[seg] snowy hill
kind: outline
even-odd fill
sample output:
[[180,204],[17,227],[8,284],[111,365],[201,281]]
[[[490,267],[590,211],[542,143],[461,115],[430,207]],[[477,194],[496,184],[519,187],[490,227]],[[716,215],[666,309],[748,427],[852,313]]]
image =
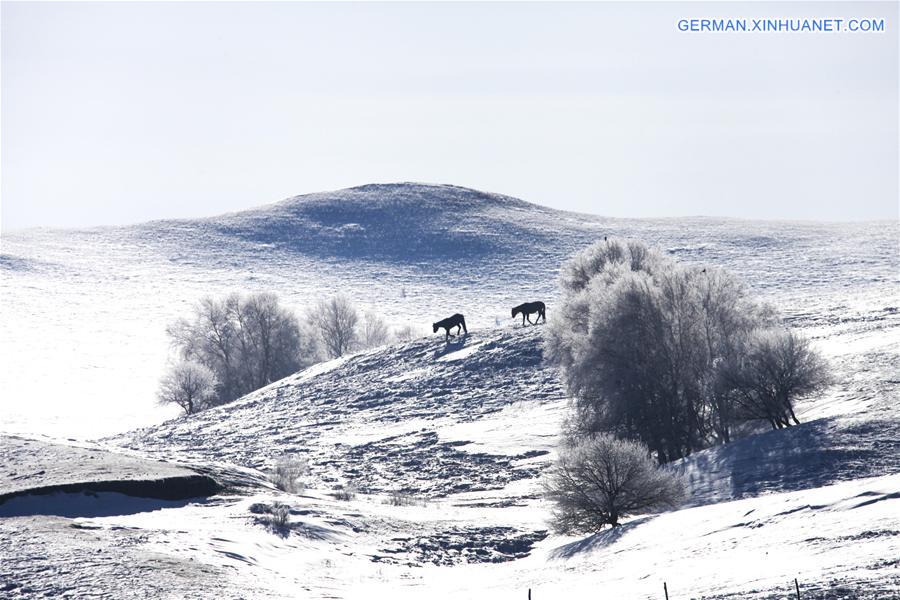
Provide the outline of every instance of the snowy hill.
[[[161,458],[189,463],[222,462],[268,471],[281,456],[292,455],[310,460],[310,485],[322,488],[351,484],[367,493],[403,492],[430,499],[468,492],[500,491],[515,481],[537,479],[554,454],[566,400],[555,369],[542,362],[541,327],[484,329],[447,344],[441,339],[425,339],[379,349],[317,365],[246,396],[237,402],[192,416],[115,437],[108,441]],[[823,398],[798,406],[804,424],[784,431],[769,431],[691,456],[683,463],[692,485],[691,503],[700,504],[824,486],[840,481],[900,473],[900,425],[895,404],[900,384],[880,370],[862,377],[854,363],[836,363],[840,380],[853,382]],[[866,353],[867,361],[897,359],[900,344],[892,343]],[[827,405],[832,414],[820,416]],[[860,401],[869,400],[862,412]]]
[[[156,458],[199,463],[222,461],[267,471],[281,455],[306,456],[312,468],[307,480],[313,491],[292,502],[296,527],[338,522],[332,543],[322,542],[307,557],[314,562],[341,551],[335,563],[342,584],[325,590],[317,577],[303,579],[312,594],[351,597],[368,585],[399,598],[439,590],[450,598],[519,597],[524,586],[552,595],[564,592],[587,598],[598,583],[617,597],[652,597],[661,581],[691,597],[772,598],[797,576],[809,597],[824,597],[840,589],[847,598],[892,598],[900,594],[900,577],[895,572],[900,549],[898,520],[900,473],[896,368],[900,354],[897,324],[861,331],[836,322],[819,331],[819,344],[830,356],[840,382],[827,396],[800,404],[801,425],[784,431],[764,432],[695,454],[679,464],[690,486],[690,498],[681,511],[632,520],[621,529],[579,539],[547,535],[548,506],[540,499],[540,477],[553,458],[566,402],[556,374],[541,358],[541,326],[485,329],[448,344],[439,339],[425,339],[372,351],[317,366],[264,388],[229,406],[109,440]],[[328,496],[351,485],[360,495],[349,506]],[[398,492],[410,505],[386,508]],[[372,575],[370,563],[378,563],[380,576]]]
[[174,460],[193,462],[225,461],[253,468],[268,469],[284,454],[307,458],[312,468],[310,483],[319,488],[349,483],[368,493],[402,492],[429,498],[470,491],[498,490],[515,481],[534,478],[542,469],[554,447],[565,402],[557,373],[542,362],[540,327],[512,330],[490,330],[469,335],[449,344],[430,338],[372,351],[315,366],[251,394],[237,402],[198,415],[113,438],[112,442]]
[[[282,455],[305,456],[310,462],[309,489],[298,495],[283,494],[259,484],[200,503],[116,516],[79,519],[96,539],[130,532],[131,561],[147,562],[149,551],[177,564],[205,565],[205,574],[189,568],[190,579],[177,581],[181,593],[206,597],[357,597],[364,592],[389,597],[518,598],[528,587],[543,597],[590,597],[598,584],[615,597],[655,597],[663,581],[681,596],[713,598],[775,598],[798,577],[806,597],[893,598],[900,592],[896,558],[900,547],[896,399],[899,383],[878,368],[859,374],[857,363],[832,355],[844,386],[799,408],[804,424],[784,431],[763,433],[691,456],[682,464],[692,496],[683,510],[633,519],[617,530],[581,538],[549,535],[546,522],[549,508],[540,498],[540,476],[553,457],[565,402],[555,373],[541,360],[541,326],[486,329],[445,345],[442,339],[422,339],[321,364],[264,388],[233,404],[106,440],[147,457],[192,464],[204,473],[227,464],[264,474]],[[860,358],[872,364],[896,359],[900,346],[873,331]],[[274,501],[290,505],[289,532],[276,533],[265,524]],[[32,534],[57,544],[55,530],[43,524]],[[836,326],[824,338],[837,345],[851,339]],[[75,555],[86,541],[73,535],[62,551]],[[334,495],[349,486],[358,489],[355,498],[340,500]],[[151,590],[161,583],[153,576],[136,589]]]
[[[731,269],[802,327],[841,323],[847,330],[863,331],[896,321],[900,304],[897,282],[900,263],[895,244],[900,234],[897,223],[826,223],[762,222],[704,218],[629,220],[562,212],[499,195],[446,185],[388,184],[300,196],[252,210],[205,219],[161,221],[125,227],[67,230],[41,229],[3,233],[0,254],[0,318],[6,335],[0,337],[0,386],[14,398],[40,397],[40,402],[14,402],[0,420],[3,431],[88,437],[119,432],[175,415],[156,406],[153,393],[169,352],[164,328],[204,294],[222,295],[235,291],[273,291],[300,313],[319,297],[341,291],[400,326],[409,323],[426,335],[430,322],[459,311],[475,329],[509,322],[509,307],[525,300],[542,299],[553,305],[559,264],[578,249],[607,235],[635,237],[659,246],[681,260],[716,264]],[[59,375],[50,381],[44,375],[45,364],[53,364]],[[131,400],[122,403],[119,392],[125,386],[132,390]]]
[[510,197],[453,186],[435,186],[416,184],[364,185],[339,192],[313,194],[295,197],[267,207],[212,219],[211,224],[221,235],[257,243],[270,244],[276,249],[320,257],[360,258],[370,261],[396,262],[461,260],[478,261],[487,256],[508,256],[546,246],[554,233],[545,226],[549,220],[558,219],[557,212]]
[[[900,445],[900,303],[897,223],[836,224],[755,222],[716,219],[618,220],[555,211],[510,198],[451,186],[394,183],[302,196],[253,210],[217,217],[78,231],[36,230],[4,234],[0,264],[0,346],[4,403],[0,429],[85,436],[116,433],[95,446],[57,447],[34,443],[52,468],[9,450],[2,481],[15,482],[18,504],[53,475],[55,484],[126,480],[150,460],[158,472],[203,473],[226,488],[203,500],[121,507],[123,499],[69,488],[0,520],[0,591],[17,598],[70,592],[77,596],[240,598],[357,598],[361,597],[524,598],[531,587],[536,598],[573,597],[660,598],[664,580],[673,598],[784,598],[797,577],[805,598],[900,598]],[[799,405],[800,427],[754,435],[693,455],[680,464],[692,494],[682,510],[630,520],[620,528],[589,537],[553,536],[546,527],[549,508],[540,497],[542,474],[553,458],[566,402],[556,372],[542,361],[541,327],[514,327],[508,308],[526,299],[544,299],[553,312],[557,269],[566,256],[604,235],[638,237],[682,259],[727,267],[746,280],[757,294],[774,304],[834,365],[837,383],[827,394]],[[318,297],[340,290],[399,324],[418,326],[421,338],[316,365],[220,408],[164,422],[152,396],[168,350],[163,328],[202,295],[273,290],[298,312]],[[307,491],[284,494],[265,481],[270,468],[284,455],[308,459]],[[470,334],[447,343],[427,325],[455,311],[465,312]],[[289,506],[288,525],[280,530],[271,525],[277,501]],[[98,463],[59,480],[70,463]],[[75,506],[61,518],[44,506]]]

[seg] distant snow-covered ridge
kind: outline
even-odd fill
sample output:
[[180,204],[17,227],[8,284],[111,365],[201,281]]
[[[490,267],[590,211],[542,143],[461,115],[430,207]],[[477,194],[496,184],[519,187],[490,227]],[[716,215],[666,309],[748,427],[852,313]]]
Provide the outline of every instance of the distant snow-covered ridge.
[[509,254],[546,244],[563,223],[564,213],[509,197],[455,186],[403,183],[366,185],[350,189],[297,196],[259,208],[198,220],[156,221],[137,227],[139,233],[152,240],[160,236],[187,241],[199,234],[224,242],[238,243],[318,257],[338,257],[379,261],[410,262],[456,259],[478,260],[484,256]]
[[[133,226],[69,230],[37,229],[5,233],[0,270],[21,272],[39,264],[89,267],[94,249],[127,259],[164,259],[169,267],[188,266],[228,271],[249,268],[262,271],[303,270],[330,271],[351,265],[372,272],[389,265],[419,276],[483,283],[501,273],[508,282],[517,280],[546,289],[555,287],[554,275],[563,260],[586,245],[610,236],[639,238],[685,261],[711,263],[732,269],[755,286],[768,291],[785,291],[789,287],[822,287],[832,283],[863,284],[898,281],[900,258],[895,249],[900,224],[892,222],[836,223],[759,221],[701,217],[657,219],[615,219],[557,210],[507,196],[450,185],[399,183],[365,185],[348,189],[302,195],[253,209],[206,218],[153,221]],[[441,266],[436,273],[431,270],[435,263],[453,263]],[[87,256],[71,256],[76,247]]]

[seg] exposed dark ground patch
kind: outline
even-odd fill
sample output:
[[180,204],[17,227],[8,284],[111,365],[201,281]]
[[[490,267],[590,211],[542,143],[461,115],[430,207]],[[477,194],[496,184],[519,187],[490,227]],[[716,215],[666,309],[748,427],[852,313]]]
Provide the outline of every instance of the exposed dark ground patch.
[[450,529],[425,536],[391,538],[389,547],[381,549],[387,556],[372,557],[375,562],[391,562],[413,566],[429,563],[441,566],[449,566],[465,563],[499,563],[523,558],[529,555],[535,543],[544,539],[547,535],[547,531],[524,532],[511,527],[488,527],[480,528],[471,527]]
[[87,493],[91,494],[104,493],[116,493],[129,496],[162,500],[181,500],[214,495],[222,490],[222,486],[209,476],[196,474],[177,477],[167,477],[150,480],[127,480],[89,481],[39,487],[0,495],[0,505],[14,498],[26,496],[39,496],[55,494]]

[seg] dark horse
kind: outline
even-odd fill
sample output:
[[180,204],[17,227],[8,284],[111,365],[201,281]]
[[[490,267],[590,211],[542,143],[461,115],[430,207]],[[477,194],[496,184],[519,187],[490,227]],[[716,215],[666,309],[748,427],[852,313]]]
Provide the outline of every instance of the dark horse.
[[452,327],[457,327],[457,335],[463,330],[467,335],[467,330],[464,317],[462,314],[457,313],[448,318],[444,319],[433,324],[433,332],[436,333],[439,328],[444,328],[446,332],[446,338],[448,341],[451,336],[449,332]]
[[[546,322],[545,305],[543,302],[538,301],[536,302],[528,302],[515,307],[512,310],[512,317],[515,318],[518,314],[522,313],[522,323],[524,327],[526,317],[530,325],[531,324],[536,325],[541,318]],[[534,323],[531,322],[530,317],[534,312],[538,314]]]

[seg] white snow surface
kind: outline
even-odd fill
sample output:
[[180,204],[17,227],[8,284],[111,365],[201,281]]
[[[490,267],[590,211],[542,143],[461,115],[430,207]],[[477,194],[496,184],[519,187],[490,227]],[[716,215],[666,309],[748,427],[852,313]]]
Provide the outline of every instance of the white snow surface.
[[[80,231],[35,230],[3,234],[0,284],[2,429],[80,438],[115,433],[89,448],[180,464],[219,477],[230,489],[211,498],[171,503],[108,494],[19,497],[0,521],[0,595],[144,598],[526,598],[530,588],[533,598],[663,598],[663,582],[674,598],[788,598],[797,578],[804,598],[900,598],[900,303],[897,223],[772,223],[714,219],[616,220],[554,211],[509,198],[450,186],[395,184],[304,196],[248,212],[209,219]],[[747,280],[755,292],[772,303],[833,362],[837,383],[825,394],[798,406],[802,425],[777,432],[760,431],[722,447],[701,451],[676,465],[689,483],[690,498],[680,510],[638,517],[592,536],[557,536],[548,531],[549,506],[541,499],[541,476],[552,460],[567,404],[557,373],[542,360],[541,327],[515,327],[508,308],[524,300],[543,299],[553,311],[556,271],[564,257],[606,234],[647,239],[682,260],[725,266]],[[166,356],[165,326],[203,293],[273,289],[298,310],[319,295],[344,290],[399,323],[415,323],[426,337],[314,366],[224,407],[165,422],[151,399]],[[266,471],[283,455],[303,457],[311,464],[303,493],[286,495],[265,482]],[[470,334],[450,341],[429,333],[432,320],[464,311]],[[276,500],[291,507],[288,528],[272,528],[268,511]],[[338,500],[334,491],[349,485],[358,489],[354,499]]]

